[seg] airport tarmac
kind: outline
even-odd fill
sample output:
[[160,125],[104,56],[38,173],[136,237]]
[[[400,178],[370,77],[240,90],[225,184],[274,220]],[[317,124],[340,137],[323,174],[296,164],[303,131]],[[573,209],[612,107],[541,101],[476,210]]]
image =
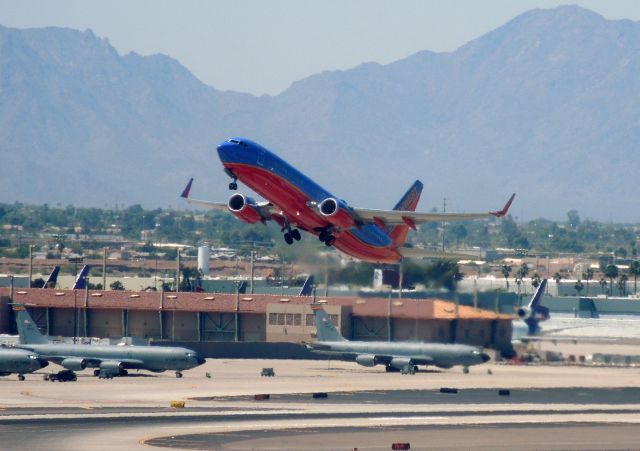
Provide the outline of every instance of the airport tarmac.
[[[13,376],[0,378],[0,449],[151,449],[159,446],[180,449],[389,449],[392,442],[412,441],[412,449],[482,448],[487,449],[570,449],[637,448],[640,441],[640,368],[560,366],[522,366],[487,364],[473,367],[468,375],[459,368],[421,372],[413,376],[385,372],[382,367],[366,368],[349,362],[281,360],[209,360],[202,366],[185,372],[181,380],[171,373],[147,374],[101,381],[86,371],[79,373],[78,382],[47,382],[42,379],[43,370],[20,382]],[[260,370],[272,366],[276,377],[260,377]],[[185,408],[170,408],[170,402],[185,401]],[[269,400],[254,400],[255,394],[270,394]],[[458,393],[439,393],[442,387],[458,389]],[[327,393],[327,399],[313,399],[312,393]],[[499,395],[498,389],[509,389],[509,396]]]

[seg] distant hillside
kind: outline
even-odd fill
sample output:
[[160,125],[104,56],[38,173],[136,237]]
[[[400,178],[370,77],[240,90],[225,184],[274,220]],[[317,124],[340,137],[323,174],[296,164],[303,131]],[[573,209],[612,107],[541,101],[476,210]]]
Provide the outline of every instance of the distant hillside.
[[272,149],[350,203],[377,208],[390,207],[416,177],[426,183],[421,209],[439,207],[446,196],[449,210],[497,209],[512,190],[519,194],[512,213],[524,219],[539,217],[564,218],[568,209],[576,208],[583,217],[619,221],[638,221],[635,179],[640,163],[640,24],[632,21],[609,21],[581,7],[569,6],[524,13],[503,26],[450,53],[422,52],[388,65],[368,63],[346,71],[325,72],[297,82],[280,95],[256,97],[246,94],[219,91],[203,84],[175,60],[165,56],[118,55],[108,42],[91,33],[55,28],[19,30],[0,27],[0,155],[5,169],[0,180],[0,200],[105,206],[111,204],[180,205],[177,195],[188,178],[195,175],[194,195],[223,201],[228,195],[227,182],[214,152],[216,143],[230,136],[248,136]]

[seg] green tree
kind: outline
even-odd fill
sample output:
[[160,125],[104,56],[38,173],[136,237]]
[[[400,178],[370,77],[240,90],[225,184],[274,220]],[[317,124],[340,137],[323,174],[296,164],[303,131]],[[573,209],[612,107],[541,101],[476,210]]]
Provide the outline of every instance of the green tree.
[[562,275],[558,272],[556,272],[553,277],[554,281],[555,279],[558,295],[560,295],[560,282],[562,279]]
[[568,220],[568,224],[571,229],[577,229],[580,224],[580,217],[577,211],[578,210],[573,209],[568,212],[567,213]]
[[613,284],[613,279],[617,278],[619,275],[619,269],[616,265],[612,264],[610,264],[605,267],[605,269],[603,273],[605,277],[609,279],[609,295],[612,296]]
[[626,296],[627,292],[627,286],[628,276],[625,274],[621,274],[618,279],[618,281],[617,286],[620,293],[624,296]]
[[595,271],[591,268],[587,268],[587,270],[582,273],[582,278],[586,280],[586,296],[590,295],[589,294],[589,281],[593,278],[594,272]]
[[534,289],[537,289],[541,282],[541,278],[539,274],[536,272],[535,271],[531,279],[531,283]]
[[630,263],[628,272],[632,277],[633,275],[634,283],[634,294],[637,294],[637,279],[640,274],[640,261],[638,260],[634,260]]
[[123,291],[124,289],[124,285],[118,280],[117,280],[110,284],[110,289],[114,291]]
[[599,281],[603,295],[605,293],[606,285],[607,287],[607,282],[605,278],[603,276]]
[[502,272],[504,279],[505,277],[506,288],[508,291],[509,285],[508,278],[512,270],[512,268],[510,265],[504,264],[503,266],[502,264],[501,271]]

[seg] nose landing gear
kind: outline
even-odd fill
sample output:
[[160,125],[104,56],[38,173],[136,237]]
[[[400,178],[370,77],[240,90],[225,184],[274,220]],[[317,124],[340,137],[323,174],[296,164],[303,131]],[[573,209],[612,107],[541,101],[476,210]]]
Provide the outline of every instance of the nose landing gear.
[[319,235],[319,240],[324,243],[327,247],[331,247],[334,244],[336,239],[334,235],[328,230],[322,230]]

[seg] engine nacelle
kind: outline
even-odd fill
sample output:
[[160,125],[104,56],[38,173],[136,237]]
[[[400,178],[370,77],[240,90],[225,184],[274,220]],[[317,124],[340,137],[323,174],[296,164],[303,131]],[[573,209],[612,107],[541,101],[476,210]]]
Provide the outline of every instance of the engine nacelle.
[[65,368],[74,371],[78,371],[86,369],[87,364],[86,359],[76,358],[65,358],[60,364]]
[[411,359],[407,357],[394,357],[389,363],[390,366],[401,369],[405,368],[409,366],[412,366],[413,364]]
[[263,219],[257,209],[254,201],[250,198],[244,196],[243,194],[235,193],[228,199],[228,208],[232,213],[246,223],[253,224]]
[[375,355],[367,354],[359,354],[355,359],[356,363],[360,365],[368,367],[372,367],[376,365],[377,361]]
[[122,362],[114,361],[102,361],[99,366],[100,370],[106,372],[104,373],[113,374],[119,374],[123,372],[124,366]]
[[531,309],[527,307],[521,307],[517,309],[517,314],[520,319],[524,320],[528,319],[532,317],[533,313]]
[[354,227],[356,224],[355,220],[350,208],[341,200],[333,198],[326,198],[318,206],[319,213],[327,219],[332,224],[342,229],[348,229]]

